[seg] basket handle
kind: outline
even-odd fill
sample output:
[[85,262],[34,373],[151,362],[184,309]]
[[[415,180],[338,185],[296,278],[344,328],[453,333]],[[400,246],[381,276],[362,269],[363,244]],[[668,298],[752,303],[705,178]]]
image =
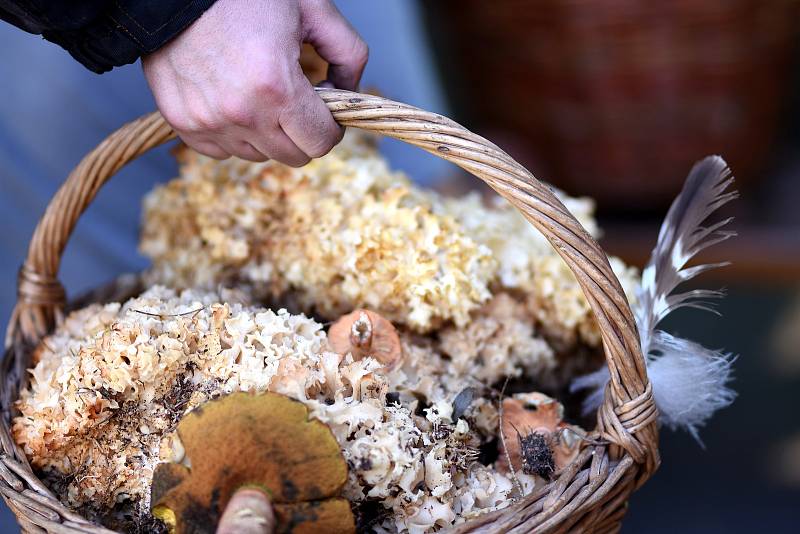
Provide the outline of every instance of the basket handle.
[[[653,472],[658,465],[656,412],[635,322],[626,297],[601,248],[549,189],[498,147],[445,117],[376,96],[318,87],[317,92],[341,125],[360,128],[405,141],[455,164],[481,179],[509,201],[544,235],[576,276],[599,324],[610,376],[605,399],[598,414],[598,431],[601,436],[628,452],[636,462],[645,464],[645,473]],[[148,150],[177,136],[158,111],[125,125],[107,138],[81,161],[51,200],[31,239],[27,257],[19,273],[18,298],[6,340],[33,344],[42,339],[62,316],[66,293],[57,278],[61,255],[78,219],[104,183],[122,167]],[[19,361],[18,377],[23,377],[28,363]]]

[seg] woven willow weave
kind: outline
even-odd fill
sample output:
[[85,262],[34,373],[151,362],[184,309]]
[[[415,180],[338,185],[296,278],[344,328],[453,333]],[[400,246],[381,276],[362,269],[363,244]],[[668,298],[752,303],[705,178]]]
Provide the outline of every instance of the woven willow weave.
[[[454,532],[617,532],[630,494],[656,470],[659,464],[656,411],[634,320],[625,295],[608,262],[606,254],[548,188],[496,146],[445,117],[374,96],[329,89],[317,89],[338,122],[344,126],[360,128],[405,141],[453,163],[480,178],[511,203],[546,237],[576,276],[599,324],[610,377],[590,446],[552,482],[502,510],[486,514],[455,528]],[[14,402],[25,383],[33,347],[62,319],[67,298],[57,276],[61,255],[78,220],[102,186],[119,169],[148,150],[176,137],[174,132],[159,113],[152,113],[120,128],[84,158],[55,195],[35,230],[18,282],[18,300],[7,331],[6,352],[0,371],[2,418],[0,426],[0,491],[25,532],[104,533],[113,532],[91,523],[62,505],[51,491],[37,478],[19,447],[13,441],[10,430]]]

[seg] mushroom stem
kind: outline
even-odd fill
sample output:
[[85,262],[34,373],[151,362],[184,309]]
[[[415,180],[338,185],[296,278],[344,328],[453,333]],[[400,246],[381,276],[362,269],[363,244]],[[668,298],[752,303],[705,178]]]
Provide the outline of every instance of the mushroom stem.
[[275,516],[267,495],[261,490],[251,487],[246,487],[236,491],[228,503],[219,523],[216,534],[272,534],[275,530]]
[[357,320],[353,322],[351,329],[350,341],[353,346],[365,351],[369,350],[372,344],[373,330],[373,325],[368,315],[364,311],[361,311]]

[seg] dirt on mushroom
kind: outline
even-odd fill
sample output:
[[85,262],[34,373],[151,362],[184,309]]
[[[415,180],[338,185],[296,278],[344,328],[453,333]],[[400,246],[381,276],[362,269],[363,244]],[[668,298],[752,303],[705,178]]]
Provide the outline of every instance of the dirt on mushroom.
[[[580,437],[584,432],[580,428],[563,421],[563,407],[558,401],[540,393],[523,393],[503,400],[503,413],[502,428],[507,454],[513,466],[517,471],[535,475],[548,479],[565,467],[577,456],[583,443]],[[498,460],[498,468],[506,472],[509,470],[506,455],[502,450]]]

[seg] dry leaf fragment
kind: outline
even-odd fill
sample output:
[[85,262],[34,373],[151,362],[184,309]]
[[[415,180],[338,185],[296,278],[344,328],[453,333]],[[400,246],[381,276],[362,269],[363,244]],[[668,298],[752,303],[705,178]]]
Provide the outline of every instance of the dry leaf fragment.
[[[509,457],[515,469],[530,474],[536,474],[547,480],[556,472],[569,465],[579,453],[582,442],[578,437],[584,432],[579,428],[563,422],[563,406],[557,401],[541,393],[526,393],[503,399],[503,413],[502,430]],[[505,453],[502,450],[497,463],[500,471],[509,472]]]
[[328,334],[329,341],[333,350],[343,356],[350,352],[356,360],[368,356],[373,357],[389,368],[395,367],[402,357],[402,349],[398,334],[392,323],[375,312],[363,309],[358,309],[337,320],[330,328]]
[[300,403],[282,395],[271,393],[257,394],[235,393],[207,403],[189,413],[178,425],[178,433],[192,468],[170,463],[159,464],[154,472],[151,497],[154,515],[165,521],[177,533],[212,533],[233,494],[242,487],[253,486],[267,492],[277,520],[276,532],[308,533],[317,532],[355,532],[354,522],[348,501],[338,497],[347,479],[347,467],[338,444],[328,427],[319,421],[308,419],[307,409]]

